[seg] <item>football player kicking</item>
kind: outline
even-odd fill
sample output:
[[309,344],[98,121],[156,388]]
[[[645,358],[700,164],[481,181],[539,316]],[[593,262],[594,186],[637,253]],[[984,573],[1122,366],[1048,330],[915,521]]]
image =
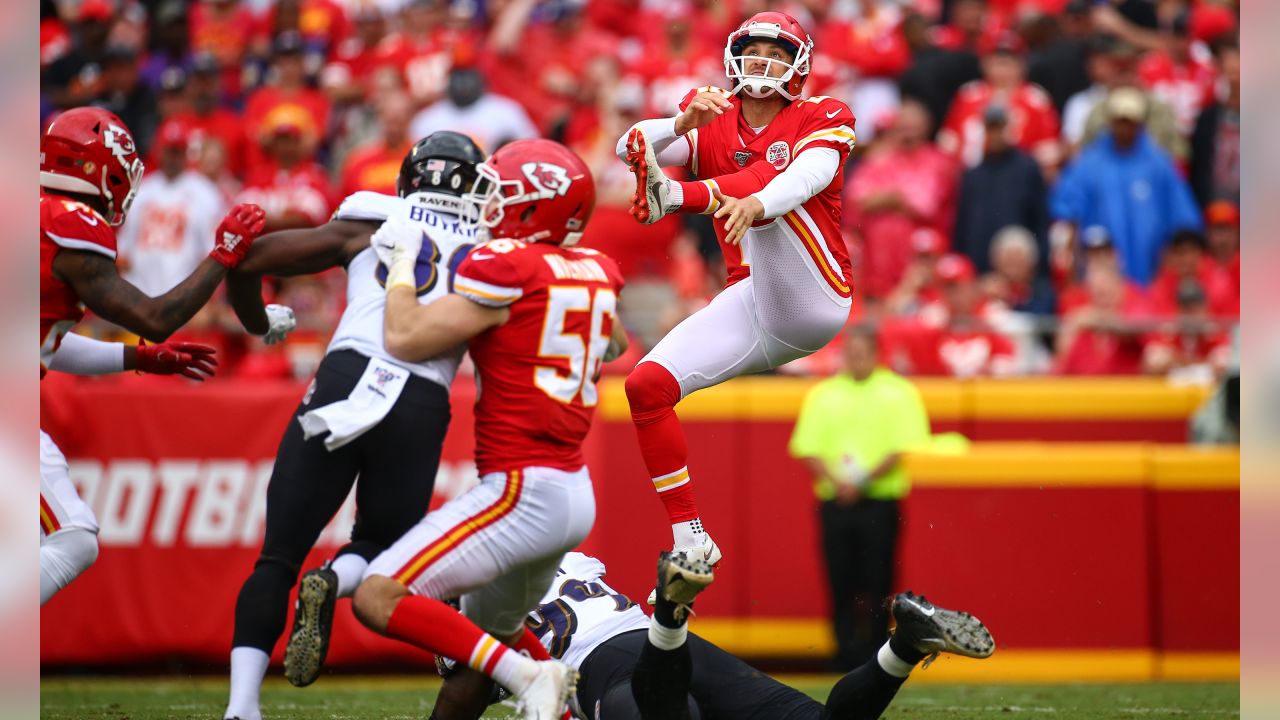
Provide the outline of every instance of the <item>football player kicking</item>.
[[[40,377],[53,370],[86,376],[135,369],[140,372],[183,375],[199,380],[214,372],[213,348],[189,343],[162,343],[207,303],[226,273],[240,262],[262,228],[265,215],[256,205],[240,205],[230,210],[217,229],[212,252],[187,278],[162,296],[151,298],[120,276],[116,263],[117,240],[114,229],[124,221],[144,169],[130,132],[117,116],[99,108],[70,109],[55,118],[41,138],[40,187]],[[67,461],[49,435],[40,430],[41,606],[92,564],[98,555],[96,518],[69,481]],[[133,347],[66,334],[83,317],[86,306],[101,317],[158,344]]]
[[[637,176],[633,215],[649,224],[672,212],[715,213],[717,234],[728,269],[728,285],[711,303],[676,326],[636,366],[625,385],[644,463],[669,516],[675,550],[698,549],[707,561],[718,565],[723,553],[704,530],[693,494],[686,441],[673,407],[686,395],[743,374],[767,370],[812,353],[826,345],[846,323],[851,307],[850,263],[840,231],[842,168],[854,143],[854,117],[844,102],[828,97],[799,98],[809,71],[813,44],[803,27],[785,13],[765,12],[754,15],[728,37],[724,64],[733,89],[702,88],[687,94],[676,117],[641,121],[618,141],[617,152]],[[664,176],[659,166],[686,166],[699,181],[675,183]]]
[[225,718],[260,719],[260,690],[273,648],[285,629],[290,592],[309,551],[355,485],[357,519],[349,540],[329,563],[303,575],[285,657],[285,674],[292,684],[303,687],[315,681],[326,657],[336,600],[353,594],[370,562],[419,521],[428,511],[450,415],[449,390],[464,351],[460,344],[434,356],[401,362],[382,343],[387,271],[370,245],[370,238],[388,217],[426,238],[409,265],[407,299],[425,304],[447,296],[457,266],[477,241],[474,223],[464,223],[462,195],[472,187],[484,152],[467,136],[442,130],[417,142],[403,158],[395,195],[358,191],[344,200],[329,223],[316,228],[276,232],[263,236],[228,281],[228,296],[245,327],[256,332],[270,327],[276,312],[262,301],[262,276],[314,273],[342,266],[347,272],[347,304],[313,381],[284,432],[268,486],[265,531],[261,552],[237,599],[231,655],[231,686]]
[[[552,654],[579,670],[581,676],[573,707],[576,717],[598,720],[691,720],[702,718],[817,720],[873,720],[883,713],[918,662],[942,652],[984,659],[994,652],[994,641],[982,623],[971,615],[937,607],[909,592],[896,595],[891,605],[898,629],[875,657],[838,680],[824,704],[755,670],[737,657],[686,630],[695,596],[712,582],[711,565],[682,553],[662,553],[658,563],[657,586],[660,590],[652,618],[604,582],[605,566],[594,558],[578,553],[567,554],[552,588],[526,622]],[[477,720],[494,695],[492,681],[480,674],[441,662],[446,678],[431,720]]]
[[[565,553],[584,539],[594,523],[595,503],[582,448],[598,398],[596,382],[601,364],[625,351],[625,338],[615,312],[623,281],[615,261],[596,251],[575,248],[596,200],[593,179],[582,160],[561,144],[542,139],[511,142],[478,167],[480,183],[467,197],[494,240],[473,250],[457,269],[452,294],[425,306],[415,303],[413,265],[424,233],[389,219],[372,239],[388,268],[385,343],[391,354],[407,362],[430,358],[468,341],[480,389],[475,408],[476,459],[480,484],[430,514],[372,563],[354,598],[355,613],[370,629],[443,656],[455,658],[492,677],[515,693],[522,716],[538,720],[560,719],[577,678],[574,670],[550,659],[539,643],[533,660],[503,644],[524,636],[524,618],[548,589]],[[464,615],[441,600],[461,597]]]

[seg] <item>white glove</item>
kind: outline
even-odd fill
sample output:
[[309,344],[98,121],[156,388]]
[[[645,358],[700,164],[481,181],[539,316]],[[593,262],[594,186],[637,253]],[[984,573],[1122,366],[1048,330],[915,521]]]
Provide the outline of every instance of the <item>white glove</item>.
[[391,217],[386,220],[372,236],[370,241],[380,261],[389,270],[385,288],[389,291],[400,284],[416,289],[416,280],[414,271],[417,259],[422,247],[424,233],[422,225],[401,217]]
[[263,338],[266,344],[270,345],[284,340],[288,333],[296,327],[296,319],[293,310],[287,306],[276,304],[270,304],[265,307],[269,328]]

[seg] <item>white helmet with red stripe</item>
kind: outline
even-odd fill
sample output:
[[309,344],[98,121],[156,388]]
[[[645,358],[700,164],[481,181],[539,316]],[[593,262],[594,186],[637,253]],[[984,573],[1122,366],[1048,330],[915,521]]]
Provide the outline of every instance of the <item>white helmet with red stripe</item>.
[[[796,19],[786,13],[770,11],[758,13],[749,18],[736,30],[729,35],[724,54],[727,78],[736,81],[731,93],[745,90],[751,97],[762,98],[775,91],[792,102],[799,98],[803,86],[809,74],[814,43]],[[745,56],[745,47],[755,40],[769,40],[783,47],[794,59],[789,63],[779,59]],[[766,64],[763,75],[746,74],[747,60],[764,60]],[[773,77],[771,71],[775,63],[787,68],[779,77]]]

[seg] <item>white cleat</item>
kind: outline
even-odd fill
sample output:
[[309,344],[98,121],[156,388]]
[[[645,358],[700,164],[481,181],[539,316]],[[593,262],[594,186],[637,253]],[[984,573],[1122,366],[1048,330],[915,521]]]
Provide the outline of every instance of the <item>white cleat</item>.
[[570,699],[576,691],[578,672],[557,660],[539,661],[538,674],[523,693],[519,695],[516,708],[524,720],[560,720],[566,709]]
[[[691,560],[704,562],[713,569],[717,569],[723,558],[722,552],[709,534],[704,534],[704,540],[701,545],[687,548],[674,548],[671,554],[683,553]],[[648,606],[654,606],[656,602],[656,588],[648,595],[647,602]]]
[[655,154],[643,132],[636,127],[629,132],[627,143],[626,162],[636,179],[636,190],[633,194],[630,214],[643,224],[653,224],[664,217],[670,204],[670,182],[657,162]]

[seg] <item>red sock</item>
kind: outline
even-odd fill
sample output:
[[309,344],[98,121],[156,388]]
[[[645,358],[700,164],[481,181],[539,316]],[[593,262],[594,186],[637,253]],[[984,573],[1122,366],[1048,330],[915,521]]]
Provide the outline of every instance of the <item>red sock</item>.
[[492,676],[497,663],[511,650],[482,630],[454,608],[435,599],[409,594],[398,602],[388,622],[387,635],[438,655],[442,655]]
[[641,362],[628,377],[625,386],[643,459],[672,524],[691,520],[699,516],[687,468],[687,442],[674,408],[680,397],[679,384],[666,368],[654,362]]
[[678,182],[684,195],[680,211],[698,214],[710,214],[718,208],[718,203],[713,201],[711,189],[713,185],[718,188],[721,194],[729,197],[742,198],[760,190],[779,173],[766,161],[758,161],[750,166],[735,173],[719,176],[706,180]]
[[533,660],[548,660],[552,659],[549,653],[543,645],[526,625],[521,634],[512,646],[516,651],[525,651]]

